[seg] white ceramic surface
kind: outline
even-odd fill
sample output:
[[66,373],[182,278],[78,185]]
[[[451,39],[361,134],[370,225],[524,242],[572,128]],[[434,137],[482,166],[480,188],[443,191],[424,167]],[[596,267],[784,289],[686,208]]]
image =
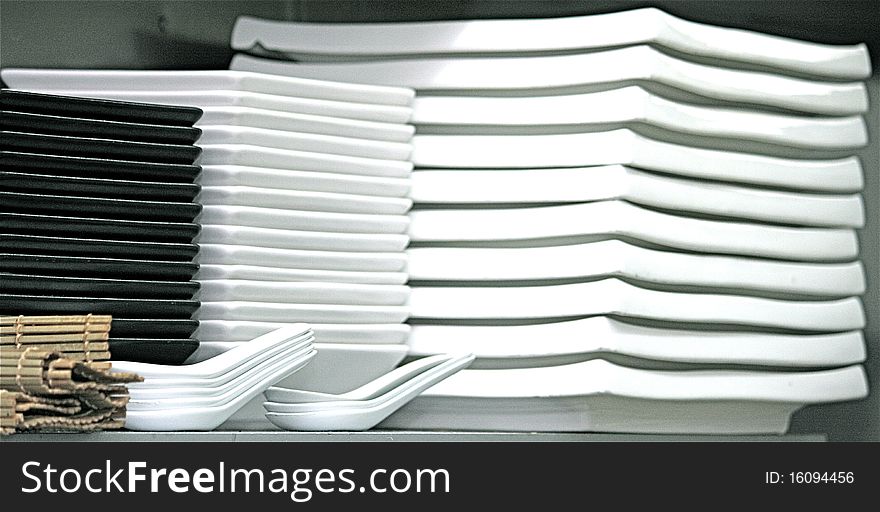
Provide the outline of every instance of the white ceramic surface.
[[205,205],[202,210],[197,222],[201,224],[212,224],[312,231],[351,233],[405,234],[410,219],[405,215],[365,214],[354,214],[330,212],[320,212],[258,207]]
[[289,249],[358,252],[392,252],[405,250],[409,240],[405,234],[377,234],[337,233],[243,226],[229,226],[204,224],[194,243],[242,245]]
[[861,329],[865,326],[865,315],[859,298],[816,301],[795,301],[733,295],[657,291],[638,287],[613,278],[593,282],[545,286],[509,287],[412,287],[408,304],[411,319],[511,319],[515,320],[603,315],[617,315],[666,321],[729,324],[796,329],[805,331],[832,332]]
[[351,401],[360,401],[373,399],[388,392],[414,377],[445,362],[450,361],[454,356],[447,354],[438,354],[425,357],[409,362],[374,380],[369,382],[358,388],[345,393],[337,394],[298,390],[275,387],[270,387],[264,394],[267,400],[274,403],[299,404],[320,402]]
[[503,370],[464,370],[436,385],[383,422],[378,427],[411,430],[430,429],[528,431],[576,431],[715,434],[783,433],[787,430],[791,413],[806,404],[860,399],[867,395],[867,379],[862,366],[811,372],[684,371],[656,371],[629,369],[599,359],[565,366]]
[[196,163],[203,165],[235,165],[337,173],[384,177],[408,177],[413,167],[413,163],[406,161],[358,157],[306,151],[281,149],[245,144],[200,144],[202,151]]
[[476,210],[419,210],[410,212],[409,236],[413,242],[534,240],[562,237],[629,237],[646,242],[692,251],[811,261],[855,259],[858,254],[858,243],[855,231],[851,229],[791,227],[739,222],[725,222],[672,215],[642,208],[629,203],[614,200],[570,205]]
[[242,144],[288,150],[301,151],[358,157],[393,160],[408,160],[412,151],[412,146],[407,143],[371,140],[367,139],[310,133],[297,131],[225,125],[203,126],[201,135],[198,141],[199,145]]
[[346,193],[388,197],[406,197],[410,189],[410,178],[389,178],[322,172],[225,165],[205,165],[197,181],[204,186],[249,186],[304,191]]
[[237,320],[267,322],[278,322],[293,321],[315,323],[364,324],[372,323],[377,324],[402,323],[409,317],[409,308],[405,306],[365,306],[343,305],[278,303],[263,302],[230,301],[232,302],[203,302],[197,316],[199,320]]
[[865,292],[865,273],[861,262],[839,263],[804,263],[773,261],[749,258],[688,254],[647,249],[616,240],[606,240],[593,243],[547,247],[519,248],[462,248],[420,247],[407,250],[407,272],[411,281],[501,282],[603,277],[614,276],[645,282],[672,285],[708,287],[715,289],[754,290],[831,297],[859,295]]
[[379,23],[318,23],[265,20],[249,16],[239,16],[233,28],[231,43],[232,49],[248,51],[257,47],[303,59],[331,58],[335,56],[363,57],[385,55],[474,54],[574,50],[581,50],[649,43],[689,54],[764,65],[787,70],[839,78],[864,78],[870,75],[871,67],[866,45],[828,45],[683,20],[656,8],[642,8],[615,13],[543,19],[468,20]]
[[[864,361],[866,354],[864,337],[860,331],[826,334],[799,335],[752,332],[686,330],[648,327],[627,324],[611,318],[602,316],[570,321],[512,326],[413,325],[409,338],[410,356],[422,356],[467,350],[473,352],[479,360],[486,359],[510,360],[594,353],[610,353],[655,360],[692,363],[737,364],[800,367],[828,367],[850,365]],[[278,402],[282,398],[269,397]]]
[[745,71],[699,64],[667,55],[649,46],[641,45],[586,54],[544,56],[460,58],[450,57],[390,59],[379,59],[362,62],[302,63],[265,59],[239,54],[233,57],[229,68],[236,70],[371,84],[399,84],[419,90],[477,91],[528,90],[535,95],[544,95],[548,89],[566,89],[574,92],[587,86],[641,80],[662,84],[710,98],[785,108],[812,113],[842,115],[862,113],[867,110],[867,90],[862,82],[828,82],[789,77],[765,72]]
[[826,118],[786,115],[748,110],[690,105],[665,99],[636,86],[594,93],[537,97],[426,96],[418,95],[413,105],[412,123],[423,128],[436,125],[457,127],[480,126],[555,126],[578,125],[583,126],[628,123],[643,123],[678,132],[707,136],[743,139],[814,149],[862,147],[867,143],[867,129],[863,117],[856,115],[842,117]]
[[346,213],[404,214],[412,207],[412,199],[328,192],[299,191],[247,186],[220,186],[204,185],[195,201],[204,205],[231,205],[314,211]]
[[227,279],[242,279],[266,281],[307,282],[331,282],[361,284],[379,284],[398,285],[407,283],[408,275],[404,272],[339,271],[273,267],[250,265],[201,264],[199,269],[194,278],[198,280]]
[[245,107],[286,112],[390,123],[408,123],[412,114],[412,106],[391,105],[320,99],[296,96],[232,90],[206,89],[200,90],[113,90],[100,88],[96,89],[39,89],[45,92],[60,95],[102,98],[115,100],[201,107]]
[[545,135],[417,135],[414,139],[413,162],[420,167],[477,168],[529,168],[572,167],[620,164],[688,177],[808,190],[847,191],[860,190],[863,185],[861,164],[856,157],[828,160],[810,160],[783,158],[736,152],[696,148],[652,140],[626,129],[605,132]]
[[337,270],[393,272],[404,270],[407,257],[402,253],[343,252],[337,251],[309,251],[255,247],[234,245],[202,244],[196,262],[208,264],[228,264],[255,265],[300,269]]
[[335,430],[361,431],[372,428],[399,409],[426,389],[465,368],[474,360],[473,355],[453,359],[410,379],[382,396],[363,401],[337,401],[319,404],[264,404],[268,411],[265,417],[277,426],[290,430],[324,431]]
[[859,227],[865,224],[864,204],[859,194],[821,194],[762,189],[661,176],[619,165],[573,168],[501,170],[427,169],[414,171],[410,198],[417,203],[444,204],[489,204],[587,202],[614,199],[622,199],[638,204],[665,209],[800,225]]
[[200,280],[200,289],[197,296],[200,300],[210,302],[233,301],[280,302],[319,304],[382,305],[404,305],[409,295],[409,287],[400,285],[354,284],[322,282],[280,282],[245,280]]
[[201,71],[88,70],[66,69],[6,68],[0,71],[0,76],[10,87],[28,90],[38,90],[46,88],[75,90],[79,89],[100,90],[143,90],[146,85],[153,91],[183,91],[228,90],[256,92],[286,96],[389,105],[410,105],[414,96],[414,91],[405,88],[322,81],[245,72],[221,70]]

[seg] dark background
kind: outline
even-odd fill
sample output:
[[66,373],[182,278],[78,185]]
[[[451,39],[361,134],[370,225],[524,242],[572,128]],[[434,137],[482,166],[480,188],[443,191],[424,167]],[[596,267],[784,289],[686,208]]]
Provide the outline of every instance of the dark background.
[[868,399],[850,403],[809,407],[795,415],[791,433],[827,433],[830,440],[880,441],[880,361],[880,229],[878,215],[880,208],[880,160],[878,94],[880,51],[880,1],[682,0],[651,1],[629,0],[558,1],[420,0],[393,1],[361,0],[196,1],[192,0],[32,1],[0,0],[0,67],[117,68],[140,69],[226,69],[230,59],[229,38],[235,18],[242,13],[273,19],[312,21],[367,21],[428,20],[501,17],[543,17],[610,12],[652,5],[687,19],[828,43],[868,43],[876,72],[868,83],[872,110],[867,115],[871,145],[858,153],[865,166],[867,227],[860,231],[861,257],[868,272],[868,293],[863,297],[867,314],[868,371],[872,392]]

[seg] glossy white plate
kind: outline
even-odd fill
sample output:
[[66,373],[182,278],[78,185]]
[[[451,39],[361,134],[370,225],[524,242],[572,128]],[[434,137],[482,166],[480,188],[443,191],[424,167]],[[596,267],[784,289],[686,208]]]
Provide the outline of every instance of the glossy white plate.
[[[406,324],[309,324],[315,334],[316,342],[336,344],[342,343],[349,344],[406,344],[412,327]],[[226,321],[221,320],[202,320],[193,336],[205,342],[234,342],[247,341],[288,324],[277,322]]]
[[398,285],[407,283],[408,275],[404,272],[340,271],[273,267],[250,265],[201,264],[199,269],[194,278],[198,280],[229,279],[244,279],[264,281],[309,282],[329,282],[363,284],[377,284]]
[[513,326],[424,325],[413,325],[409,336],[410,356],[421,356],[463,351],[472,351],[479,360],[511,360],[595,353],[611,353],[647,359],[688,363],[733,364],[802,367],[818,366],[823,367],[843,366],[863,362],[866,355],[864,338],[860,330],[840,333],[799,335],[746,332],[693,331],[637,326],[600,316],[571,321]]
[[866,315],[858,298],[816,301],[793,301],[733,295],[669,292],[641,288],[613,278],[593,282],[561,285],[516,287],[412,287],[408,305],[412,319],[457,319],[478,320],[509,319],[513,320],[611,315],[677,322],[716,323],[830,332],[863,329]]
[[233,28],[230,46],[237,50],[250,51],[258,47],[275,52],[281,52],[300,59],[342,56],[356,57],[445,54],[472,54],[580,50],[648,43],[695,55],[759,64],[797,72],[837,78],[865,78],[871,74],[870,59],[865,45],[828,45],[683,20],[655,8],[641,8],[615,13],[543,19],[464,20],[379,23],[316,23],[266,20],[248,16],[239,16]]
[[417,135],[414,139],[413,163],[420,167],[484,168],[528,168],[573,167],[620,164],[689,177],[809,190],[848,191],[860,190],[863,185],[861,165],[857,157],[828,160],[805,160],[696,148],[648,139],[625,128],[606,132],[544,135]]
[[203,165],[237,165],[308,171],[317,171],[372,176],[401,178],[409,176],[413,167],[412,163],[408,161],[368,158],[303,151],[287,150],[247,144],[200,144],[202,151],[196,163]]
[[374,399],[362,401],[336,401],[327,403],[295,404],[273,404],[269,402],[263,404],[268,411],[265,417],[277,426],[289,430],[324,431],[336,430],[361,431],[372,428],[417,396],[426,389],[456,373],[470,364],[474,359],[472,355],[453,359],[414,377],[383,395]]
[[585,54],[519,57],[458,58],[452,57],[372,60],[364,62],[298,63],[265,59],[239,54],[233,57],[229,68],[236,70],[371,84],[397,84],[420,90],[474,91],[529,90],[539,96],[548,89],[582,89],[586,86],[640,80],[659,83],[710,98],[778,107],[812,113],[842,115],[864,113],[868,105],[866,88],[862,82],[823,82],[790,77],[763,72],[745,71],[698,64],[667,55],[649,46],[642,45]]
[[258,207],[206,205],[197,220],[201,224],[212,224],[326,232],[377,234],[405,234],[410,221],[407,215],[363,214],[356,214],[329,212],[320,212]]
[[[289,364],[279,365],[272,371],[261,375],[261,379],[257,382],[251,383],[233,398],[221,405],[210,407],[187,407],[171,409],[160,409],[145,411],[127,411],[126,415],[125,428],[132,430],[149,431],[197,430],[202,431],[214,430],[231,417],[236,412],[256,397],[260,397],[261,393],[274,383],[297,372],[308,365],[309,360],[297,359]],[[314,357],[314,351],[310,357]]]
[[608,237],[623,236],[674,248],[703,252],[813,261],[855,259],[858,254],[858,241],[853,229],[791,227],[737,222],[726,222],[677,216],[646,209],[621,201],[601,202],[553,206],[476,210],[422,210],[410,212],[409,234],[413,242],[534,240],[542,238],[600,236]]
[[395,160],[409,160],[413,147],[408,143],[383,141],[284,130],[226,125],[201,126],[202,134],[198,141],[199,145],[241,144],[290,150],[368,158]]
[[621,277],[644,282],[672,285],[706,287],[728,291],[751,290],[831,297],[862,295],[865,291],[865,271],[860,261],[845,263],[804,263],[773,261],[749,258],[700,255],[661,251],[639,247],[617,240],[606,240],[591,243],[548,247],[516,248],[462,248],[420,247],[407,250],[407,271],[410,281],[500,282],[609,277]]
[[327,251],[311,251],[257,247],[238,245],[201,244],[197,262],[206,264],[241,265],[255,265],[275,267],[301,269],[391,272],[402,271],[406,263],[406,256],[402,253],[382,253]]
[[414,91],[407,88],[365,85],[276,76],[257,73],[221,70],[211,71],[163,71],[6,68],[0,71],[0,76],[8,86],[19,89],[34,90],[46,88],[76,90],[80,89],[99,90],[143,90],[146,85],[153,91],[188,91],[221,90],[248,91],[286,96],[389,105],[409,105],[414,97]]
[[112,90],[100,89],[40,89],[44,92],[59,95],[101,98],[127,101],[192,106],[201,108],[216,107],[246,107],[284,112],[305,114],[390,123],[408,123],[412,114],[412,106],[386,105],[310,98],[295,96],[231,90],[159,90]]
[[409,295],[409,287],[400,285],[355,284],[320,282],[277,282],[246,280],[208,280],[200,282],[201,286],[198,295],[200,300],[209,302],[232,301],[282,302],[316,304],[385,305],[404,305]]
[[378,427],[411,430],[429,429],[525,431],[576,431],[714,434],[783,433],[787,430],[791,413],[808,403],[824,403],[859,399],[868,395],[867,379],[862,366],[811,372],[693,371],[660,371],[629,369],[599,359],[565,366],[502,370],[464,370],[429,389],[382,423]]
[[227,165],[205,165],[197,181],[204,186],[251,186],[291,190],[359,194],[386,197],[406,197],[410,189],[410,178],[388,178],[323,172],[303,171]]
[[245,186],[210,186],[203,187],[195,201],[203,205],[225,205],[262,207],[284,209],[348,213],[389,214],[406,214],[412,206],[412,199],[328,192],[301,191]]
[[435,204],[546,203],[585,202],[613,199],[621,199],[638,204],[666,209],[800,225],[860,227],[864,225],[864,205],[860,194],[820,194],[761,189],[661,176],[618,165],[575,168],[501,170],[428,169],[418,170],[412,174],[412,188],[410,196],[414,202]]
[[400,323],[406,321],[409,315],[409,308],[405,306],[367,306],[254,302],[234,301],[236,302],[203,302],[197,315],[199,320],[237,320],[267,322],[294,322],[354,324],[371,323],[377,324]]
[[335,233],[267,228],[259,228],[247,226],[231,226],[204,224],[194,243],[244,245],[288,249],[318,250],[356,252],[392,252],[404,250],[410,241],[406,235],[392,234],[379,234]]
[[678,132],[715,137],[744,139],[813,149],[820,148],[848,148],[864,146],[867,142],[867,130],[864,119],[857,115],[843,117],[823,118],[787,115],[747,110],[690,105],[661,98],[637,86],[630,86],[619,89],[585,94],[534,97],[418,96],[414,101],[412,123],[429,128],[436,125],[457,127],[480,126],[513,126],[544,127],[576,125],[582,126],[627,123],[643,123]]

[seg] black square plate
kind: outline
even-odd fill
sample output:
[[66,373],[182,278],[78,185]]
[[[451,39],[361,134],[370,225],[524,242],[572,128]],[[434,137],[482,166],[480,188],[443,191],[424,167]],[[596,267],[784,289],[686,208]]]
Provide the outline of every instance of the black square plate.
[[155,281],[67,277],[15,274],[0,272],[0,292],[19,295],[47,295],[69,297],[96,297],[191,300],[200,287],[199,283],[194,281]]
[[150,124],[164,124],[178,126],[191,126],[203,116],[201,109],[193,107],[144,103],[44,94],[7,89],[2,89],[0,93],[0,109],[4,110],[54,115]]
[[89,277],[146,280],[190,281],[200,266],[194,263],[126,259],[16,254],[12,253],[0,253],[0,271],[17,274],[31,274],[70,277]]
[[13,151],[0,151],[0,170],[18,172],[28,172],[61,176],[77,176],[94,178],[185,183],[192,183],[202,170],[199,165],[175,164],[131,161],[115,159],[92,158]]
[[182,244],[91,239],[42,236],[16,234],[0,234],[0,247],[11,252],[23,254],[105,257],[167,261],[177,261],[190,262],[198,253],[198,246],[194,244]]
[[74,217],[12,213],[0,213],[0,232],[9,233],[30,234],[44,236],[91,237],[99,239],[184,243],[189,244],[202,228],[197,224],[187,223],[157,222]]
[[192,300],[128,299],[84,297],[68,297],[6,294],[0,294],[0,313],[18,315],[95,314],[144,318],[175,318],[188,319],[197,311],[200,303]]
[[0,208],[7,212],[72,216],[77,217],[96,217],[109,219],[178,222],[190,223],[201,213],[202,205],[195,203],[130,200],[22,193],[0,191]]
[[199,325],[198,321],[190,319],[134,319],[130,317],[113,317],[110,334],[112,338],[133,338],[164,339],[183,339],[191,337]]
[[121,141],[106,139],[53,135],[37,134],[0,130],[0,148],[13,151],[47,154],[89,157],[94,158],[107,158],[134,161],[186,164],[193,164],[201,152],[201,147],[190,145],[179,145]]
[[129,141],[189,145],[194,144],[201,134],[201,128],[121,122],[29,113],[3,111],[0,115],[0,129],[18,132],[85,137]]
[[70,176],[59,176],[19,172],[0,171],[0,190],[5,191],[109,198],[143,200],[159,200],[179,202],[192,202],[201,190],[201,186],[193,183],[178,183],[101,179]]
[[[112,361],[126,361],[168,365],[181,365],[192,355],[199,346],[199,341],[192,339],[157,339],[135,338],[110,338],[109,342]],[[116,329],[111,329],[111,333]],[[114,319],[114,328],[116,322]]]

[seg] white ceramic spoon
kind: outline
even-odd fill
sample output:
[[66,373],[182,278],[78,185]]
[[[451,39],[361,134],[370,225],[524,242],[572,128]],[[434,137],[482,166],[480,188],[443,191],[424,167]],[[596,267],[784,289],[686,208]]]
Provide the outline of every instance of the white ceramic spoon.
[[174,366],[122,361],[113,361],[114,369],[120,371],[137,373],[146,379],[153,378],[212,378],[220,376],[239,366],[244,362],[265,351],[275,346],[279,346],[309,337],[312,333],[307,325],[302,323],[295,323],[272,331],[258,337],[239,349],[224,354],[220,357],[197,364],[182,366]]
[[442,204],[488,204],[589,202],[612,199],[622,199],[638,204],[666,209],[801,225],[859,227],[864,225],[864,205],[860,194],[832,195],[768,190],[660,176],[617,165],[575,168],[505,170],[474,170],[452,169],[417,170],[412,176],[411,199],[417,203]]
[[412,116],[411,106],[390,105],[319,99],[303,97],[232,90],[181,90],[177,91],[87,89],[51,89],[51,94],[111,99],[125,101],[194,106],[201,108],[216,107],[246,107],[276,111],[389,123],[407,123]]
[[127,405],[127,410],[141,410],[172,409],[190,407],[215,407],[224,405],[252,386],[257,384],[268,375],[280,369],[296,367],[302,368],[317,352],[309,346],[295,352],[289,352],[267,360],[265,364],[256,366],[223,384],[215,386],[179,387],[170,386],[163,389],[153,389],[142,395],[139,391],[132,391],[130,400]]
[[398,142],[380,141],[357,138],[273,129],[224,125],[202,126],[202,133],[198,141],[199,145],[236,144],[243,144],[281,149],[368,158],[395,160],[408,160],[412,151],[411,144]]
[[286,96],[389,105],[409,105],[414,97],[414,90],[398,87],[376,86],[275,76],[256,73],[221,70],[209,71],[152,71],[130,70],[96,70],[5,68],[0,73],[3,81],[11,87],[32,90],[51,88],[102,90],[142,90],[147,83],[152,91],[185,91],[224,90],[245,91]]
[[367,195],[325,192],[299,191],[246,186],[203,186],[195,201],[203,205],[231,205],[345,213],[394,214],[404,214],[412,207],[412,200],[407,198],[382,197]]
[[[637,326],[600,316],[565,322],[510,326],[426,325],[413,325],[408,341],[411,356],[422,356],[467,350],[473,352],[478,359],[513,359],[536,358],[593,353],[612,353],[647,359],[691,363],[730,363],[756,365],[802,367],[819,366],[830,367],[863,362],[866,356],[864,338],[860,330],[841,333],[800,335],[745,332],[693,331]],[[284,401],[279,398],[269,397],[272,401]]]
[[337,394],[298,390],[275,387],[270,387],[264,394],[269,402],[290,404],[341,401],[361,401],[376,398],[392,390],[401,384],[418,375],[445,362],[452,360],[454,356],[447,354],[438,354],[422,358],[403,365],[382,376],[346,393]]
[[[321,343],[380,344],[406,344],[412,328],[406,324],[309,324],[315,334],[317,342]],[[278,322],[228,321],[221,320],[202,320],[193,336],[204,342],[235,342],[248,341],[267,332],[282,327],[287,324]]]
[[448,281],[497,282],[605,277],[623,277],[646,282],[737,290],[741,289],[836,297],[859,295],[865,292],[865,273],[861,262],[839,263],[801,263],[668,252],[642,248],[616,239],[591,243],[550,247],[516,248],[412,248],[407,250],[407,272],[411,281]]
[[150,431],[198,430],[203,431],[215,429],[228,419],[239,409],[270,386],[294,374],[307,365],[308,361],[299,360],[295,365],[279,367],[276,371],[265,375],[259,382],[244,389],[231,400],[222,405],[213,407],[190,407],[171,409],[161,409],[145,411],[127,411],[126,416],[125,428],[132,430]]
[[310,251],[230,245],[202,244],[196,261],[200,263],[213,264],[227,264],[260,265],[287,268],[392,272],[404,270],[407,255],[400,253],[351,252],[327,251]]
[[292,360],[292,358],[305,358],[314,350],[313,343],[313,336],[294,344],[287,344],[264,351],[233,370],[216,378],[206,379],[170,378],[147,379],[136,387],[129,388],[132,399],[143,400],[162,399],[193,396],[205,397],[218,396],[224,393],[233,386],[255,374],[264,371],[271,365],[282,360]]
[[408,275],[404,272],[375,272],[296,269],[248,265],[229,265],[201,264],[199,270],[193,278],[197,280],[228,279],[244,279],[265,281],[312,282],[332,282],[362,284],[379,284],[398,285],[407,283]]
[[744,153],[695,148],[648,139],[627,129],[620,129],[607,132],[545,135],[419,135],[414,138],[413,162],[420,167],[483,168],[517,168],[570,167],[621,164],[688,177],[810,190],[836,190],[847,191],[860,190],[863,185],[861,165],[856,157],[832,160],[812,160],[790,159]]
[[203,302],[197,315],[199,320],[234,320],[280,322],[295,320],[303,322],[351,324],[371,323],[376,324],[403,323],[409,316],[409,308],[405,306],[366,306],[344,305],[275,303],[261,302],[229,301],[231,302]]
[[374,234],[338,233],[238,226],[210,225],[203,224],[199,235],[194,239],[194,243],[213,244],[244,245],[285,249],[292,249],[361,252],[393,252],[405,250],[410,238],[401,234]]
[[652,94],[637,86],[630,86],[614,90],[583,94],[534,97],[426,96],[417,97],[413,105],[412,123],[422,127],[441,126],[527,126],[594,125],[628,123],[643,123],[683,133],[717,137],[745,139],[806,148],[839,148],[860,147],[867,144],[867,129],[863,118],[857,115],[831,118],[820,118],[777,114],[747,110],[698,106],[671,101]]
[[363,214],[354,214],[330,212],[320,212],[258,207],[205,205],[198,219],[199,224],[213,224],[313,231],[356,233],[400,234],[405,233],[410,219],[405,215]]
[[555,237],[624,236],[669,247],[702,252],[732,254],[786,259],[817,260],[854,259],[858,254],[858,240],[852,229],[804,228],[708,220],[676,216],[645,209],[620,201],[604,201],[592,203],[508,209],[466,210],[426,210],[410,212],[409,236],[413,242],[530,240]]
[[355,402],[330,402],[321,404],[320,409],[318,404],[265,404],[268,411],[266,417],[276,426],[290,430],[321,431],[335,430],[360,431],[372,428],[399,409],[426,389],[465,368],[473,361],[473,356],[466,356],[444,363],[413,378],[381,396],[370,400]]
[[209,280],[200,282],[199,300],[210,302],[230,301],[283,302],[315,304],[387,305],[404,305],[409,295],[409,287],[398,285],[354,284],[322,282],[280,282],[245,280]]
[[629,369],[599,359],[556,367],[501,370],[464,370],[434,386],[382,423],[379,427],[411,430],[440,429],[525,431],[582,431],[676,433],[785,433],[791,413],[806,404],[860,399],[867,395],[867,379],[863,367],[853,366],[834,370],[802,372],[704,371],[662,371]]
[[684,20],[655,8],[641,8],[621,12],[545,19],[529,19],[426,21],[383,23],[320,23],[265,20],[249,16],[239,16],[232,30],[231,45],[234,50],[251,51],[258,47],[302,59],[325,59],[343,55],[351,57],[447,54],[538,52],[591,49],[648,43],[695,55],[759,64],[797,72],[840,78],[864,78],[870,75],[871,67],[866,45],[828,45]]
[[383,177],[408,177],[413,167],[412,162],[396,160],[369,158],[304,151],[280,149],[248,144],[199,144],[202,150],[196,163],[203,165],[237,165],[308,171],[328,172]]
[[594,282],[562,285],[519,287],[412,287],[408,304],[411,319],[531,319],[605,315],[615,315],[678,322],[719,323],[830,332],[863,329],[866,318],[859,298],[852,298],[824,301],[793,301],[731,295],[666,292],[640,288],[614,278]]
[[323,172],[284,170],[265,168],[223,165],[205,165],[196,181],[204,186],[250,186],[305,191],[346,193],[388,197],[406,197],[410,189],[410,178],[387,178]]
[[[328,393],[342,393],[361,386],[395,369],[407,355],[407,346],[398,344],[370,344],[366,345],[318,343],[314,345],[318,352],[309,364],[300,371],[278,382],[275,386],[289,389],[310,390]],[[207,342],[202,344],[194,355],[197,360],[237,347],[238,343]],[[263,400],[257,399],[256,408],[250,410],[257,413],[246,420],[264,419]]]
[[528,57],[452,58],[411,58],[332,63],[297,63],[258,58],[240,54],[233,57],[230,69],[329,80],[347,80],[370,84],[398,84],[420,90],[472,91],[528,90],[536,95],[545,95],[547,89],[572,88],[638,80],[655,82],[710,98],[778,107],[812,113],[843,115],[863,113],[868,107],[866,86],[859,82],[822,82],[789,77],[763,72],[744,71],[698,64],[666,55],[648,46],[635,46],[586,54]]

